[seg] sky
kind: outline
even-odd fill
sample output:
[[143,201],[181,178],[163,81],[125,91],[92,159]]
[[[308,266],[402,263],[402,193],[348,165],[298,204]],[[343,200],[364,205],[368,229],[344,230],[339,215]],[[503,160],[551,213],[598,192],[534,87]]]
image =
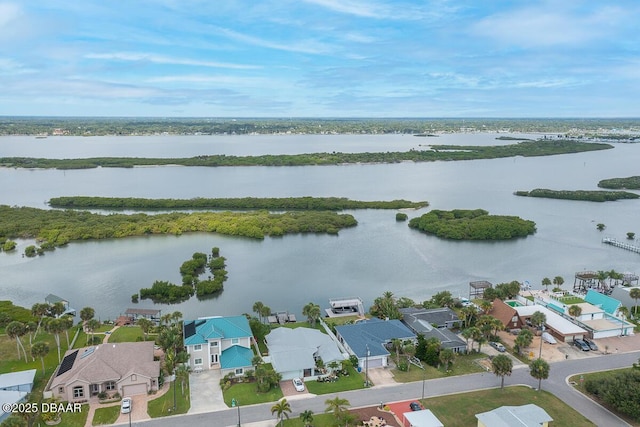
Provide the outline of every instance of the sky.
[[110,0],[0,0],[0,116],[135,116],[158,117],[624,117],[640,117],[640,2],[636,0],[599,1],[589,0],[491,0]]

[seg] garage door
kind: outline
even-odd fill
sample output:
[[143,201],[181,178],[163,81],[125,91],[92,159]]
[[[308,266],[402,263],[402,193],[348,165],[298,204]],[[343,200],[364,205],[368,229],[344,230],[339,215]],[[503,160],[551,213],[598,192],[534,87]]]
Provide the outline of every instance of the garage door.
[[367,362],[368,362],[368,368],[376,368],[384,366],[383,362],[383,358],[370,358],[365,362],[364,360],[362,365],[364,369],[365,368],[367,367]]
[[128,385],[123,387],[123,397],[133,396],[134,395],[147,394],[147,388],[146,384],[142,383],[144,384]]

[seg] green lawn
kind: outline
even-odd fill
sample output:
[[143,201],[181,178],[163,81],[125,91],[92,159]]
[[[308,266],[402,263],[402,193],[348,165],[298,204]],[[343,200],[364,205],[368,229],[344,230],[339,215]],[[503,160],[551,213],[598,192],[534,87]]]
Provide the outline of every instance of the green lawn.
[[269,392],[263,393],[259,393],[256,391],[257,387],[256,383],[239,383],[233,385],[227,390],[223,392],[225,402],[230,408],[232,399],[236,399],[242,405],[246,405],[269,402],[274,402],[282,398],[283,394],[280,388],[272,388]]
[[392,370],[394,377],[397,382],[406,382],[421,381],[426,373],[426,379],[443,378],[443,377],[461,375],[473,373],[485,372],[475,361],[486,357],[484,353],[471,353],[467,354],[459,354],[456,358],[449,374],[443,369],[438,369],[423,363],[425,367],[425,371],[412,364],[409,371],[403,372],[397,369]]
[[325,394],[358,389],[363,389],[365,380],[364,374],[357,372],[353,367],[349,367],[350,376],[340,376],[336,382],[331,382],[327,383],[315,381],[307,381],[305,384],[309,392],[315,394]]
[[[89,405],[83,404],[81,412],[70,412],[62,414],[62,419],[59,426],[76,427],[84,427],[87,419],[89,409]],[[38,425],[37,423],[34,425]]]
[[452,427],[458,426],[463,427],[477,425],[476,414],[492,410],[501,406],[508,405],[517,406],[532,403],[537,405],[544,409],[554,420],[551,424],[555,426],[568,426],[577,427],[595,426],[582,415],[551,394],[545,391],[536,391],[528,387],[517,386],[513,387],[507,387],[503,390],[495,389],[437,397],[423,400],[423,404],[434,413],[445,426]]
[[96,409],[93,417],[92,424],[93,426],[109,424],[113,424],[117,419],[120,413],[120,405],[116,405],[114,406],[100,408]]
[[186,414],[190,407],[189,394],[189,389],[188,384],[184,390],[184,396],[182,393],[182,388],[178,382],[175,395],[176,399],[176,411],[173,410],[174,394],[174,383],[171,383],[169,390],[163,395],[155,399],[148,402],[147,412],[151,418],[154,418],[178,414]]
[[567,305],[579,304],[585,302],[584,299],[578,297],[572,296],[565,296],[567,297],[563,297],[557,298],[557,300]]
[[[312,425],[315,427],[335,427],[335,419],[332,414],[321,414],[313,414],[313,418]],[[286,418],[283,424],[284,427],[305,427],[303,423],[300,418],[293,418],[288,420]],[[275,414],[274,417],[275,420]]]
[[119,328],[114,332],[111,335],[109,339],[109,343],[128,342],[132,342],[141,341],[143,338],[143,333],[141,328],[137,326],[124,326]]

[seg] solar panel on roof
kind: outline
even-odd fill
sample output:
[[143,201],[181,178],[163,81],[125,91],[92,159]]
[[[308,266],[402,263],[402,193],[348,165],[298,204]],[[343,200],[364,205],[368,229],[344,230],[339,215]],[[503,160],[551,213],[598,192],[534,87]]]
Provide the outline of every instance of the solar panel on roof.
[[79,350],[77,350],[72,353],[64,357],[57,374],[56,376],[59,376],[65,373],[70,370],[73,366]]
[[195,322],[189,322],[191,323],[186,323],[184,326],[184,339],[186,339],[196,334],[196,327]]
[[80,357],[80,359],[82,359],[88,356],[94,352],[96,348],[97,347],[90,347],[86,349]]
[[206,323],[206,320],[197,320],[199,321],[195,322],[195,326],[196,328]]

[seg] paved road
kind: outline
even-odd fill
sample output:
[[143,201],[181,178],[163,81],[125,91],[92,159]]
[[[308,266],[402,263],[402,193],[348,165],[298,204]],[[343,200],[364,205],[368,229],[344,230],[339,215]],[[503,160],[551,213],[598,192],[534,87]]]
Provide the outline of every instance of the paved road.
[[[549,391],[599,426],[605,427],[628,426],[625,422],[576,391],[565,382],[568,377],[577,374],[626,367],[637,361],[640,356],[640,351],[621,354],[612,354],[596,358],[578,359],[552,363],[550,378],[542,381],[542,389]],[[348,399],[352,407],[376,405],[382,402],[416,399],[422,397],[423,383],[419,382],[404,384],[398,384],[340,393],[341,397]],[[483,373],[424,381],[424,396],[429,397],[499,387],[500,379],[491,373]],[[235,408],[215,412],[183,415],[135,423],[132,426],[147,427],[171,427],[186,425],[190,427],[214,427],[237,426],[238,420],[238,413]],[[298,416],[300,412],[309,409],[316,413],[324,413],[326,400],[336,395],[324,395],[314,397],[289,399],[293,412],[291,416]],[[241,424],[269,419],[274,419],[270,411],[272,403],[240,407]],[[537,388],[538,381],[532,378],[527,367],[522,365],[514,369],[512,376],[505,378],[505,385],[516,384],[524,384]]]

